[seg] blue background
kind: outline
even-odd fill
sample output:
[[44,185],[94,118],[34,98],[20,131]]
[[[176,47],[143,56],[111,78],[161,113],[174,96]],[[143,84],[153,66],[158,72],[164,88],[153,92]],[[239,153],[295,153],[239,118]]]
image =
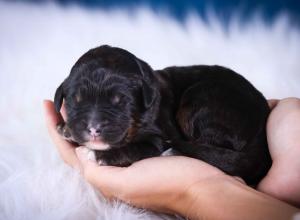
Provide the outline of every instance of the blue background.
[[176,18],[182,21],[190,10],[196,11],[200,16],[206,19],[206,10],[208,7],[213,8],[217,15],[223,22],[227,23],[230,19],[234,12],[238,11],[241,16],[241,19],[245,21],[252,16],[254,12],[259,11],[266,22],[272,22],[277,15],[283,12],[289,14],[291,23],[298,25],[300,24],[300,0],[258,0],[260,1],[250,0],[55,0],[64,5],[74,4],[79,4],[86,7],[93,8],[98,7],[110,9],[115,8],[125,8],[129,9],[142,5],[147,6],[155,11],[163,9]]

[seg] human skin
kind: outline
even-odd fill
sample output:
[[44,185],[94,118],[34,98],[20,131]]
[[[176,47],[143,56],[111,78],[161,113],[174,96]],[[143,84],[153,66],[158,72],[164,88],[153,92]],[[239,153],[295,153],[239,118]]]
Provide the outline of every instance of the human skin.
[[[255,190],[245,185],[237,179],[227,175],[213,166],[198,160],[181,156],[174,156],[150,158],[137,162],[130,166],[125,168],[108,166],[100,166],[94,161],[88,159],[88,149],[81,147],[77,147],[62,139],[56,130],[56,125],[63,120],[61,116],[55,112],[52,101],[44,101],[47,125],[49,133],[57,148],[63,160],[76,169],[80,169],[85,179],[105,195],[104,196],[110,199],[118,199],[136,206],[169,213],[176,213],[194,219],[290,219],[299,210],[294,207]],[[259,185],[259,190],[280,198],[284,196],[291,198],[283,192],[275,194],[272,180],[280,179],[280,170],[287,167],[282,161],[289,160],[284,153],[279,153],[283,149],[275,146],[273,150],[272,142],[269,142],[271,154],[275,165],[271,169],[266,177]],[[277,108],[283,108],[288,103],[295,101],[286,99],[278,102],[274,100],[276,106],[269,117],[268,126],[272,127],[272,118],[279,118]],[[298,153],[298,159],[300,155],[300,149],[296,147],[293,155]],[[272,135],[268,132],[268,138],[273,140]],[[283,187],[287,188],[289,185],[289,181]],[[292,187],[298,193],[297,187]],[[297,201],[298,196],[292,201]],[[274,111],[276,115],[272,116]],[[293,169],[289,168],[288,172]]]
[[266,177],[262,180],[258,186],[258,190],[266,193],[296,206],[300,207],[300,99],[296,98],[287,98],[280,101],[272,111],[267,122],[267,137],[270,151],[273,162],[272,166]]

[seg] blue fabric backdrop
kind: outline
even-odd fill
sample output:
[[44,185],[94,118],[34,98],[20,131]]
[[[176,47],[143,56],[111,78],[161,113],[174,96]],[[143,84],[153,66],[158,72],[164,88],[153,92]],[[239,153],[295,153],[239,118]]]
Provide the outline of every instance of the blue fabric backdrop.
[[268,22],[272,22],[277,15],[283,12],[289,14],[292,23],[299,25],[300,23],[300,0],[56,0],[60,3],[66,5],[75,3],[92,8],[96,7],[109,8],[125,8],[130,9],[135,6],[145,5],[155,10],[164,10],[180,20],[183,20],[188,11],[192,10],[198,12],[204,19],[206,16],[206,10],[208,7],[213,8],[218,16],[226,23],[230,18],[234,12],[238,11],[242,18],[242,19],[246,20],[255,12],[259,10],[264,19]]

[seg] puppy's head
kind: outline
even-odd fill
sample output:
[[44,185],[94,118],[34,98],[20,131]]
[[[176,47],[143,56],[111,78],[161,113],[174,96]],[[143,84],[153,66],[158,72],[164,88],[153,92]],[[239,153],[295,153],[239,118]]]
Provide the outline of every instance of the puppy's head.
[[151,120],[151,116],[154,112],[155,106],[159,98],[156,81],[150,66],[137,58],[132,54],[122,49],[106,46],[102,46],[89,51],[78,60],[73,67],[70,74],[58,88],[55,95],[55,103],[56,111],[59,111],[64,100],[67,116],[67,125],[69,129],[73,140],[77,143],[87,145],[95,149],[106,149],[110,147],[120,147],[125,143],[130,142],[141,125],[147,121]]

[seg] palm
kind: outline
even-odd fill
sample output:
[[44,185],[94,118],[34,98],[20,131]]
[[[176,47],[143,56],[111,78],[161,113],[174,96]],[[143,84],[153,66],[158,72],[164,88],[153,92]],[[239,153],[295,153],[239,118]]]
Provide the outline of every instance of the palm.
[[[114,195],[111,195],[125,201],[129,201],[133,204],[142,204],[146,207],[156,208],[156,206],[163,207],[167,204],[171,204],[179,198],[187,190],[196,183],[203,182],[208,179],[225,175],[223,172],[208,164],[198,160],[181,156],[170,156],[166,157],[158,157],[141,160],[126,168],[115,168],[117,173],[119,182],[115,184],[114,189],[107,189],[110,191],[114,191]],[[108,168],[112,174],[112,167],[99,167],[102,171]],[[98,187],[103,190],[103,184]],[[107,190],[104,189],[104,194],[106,194]]]

